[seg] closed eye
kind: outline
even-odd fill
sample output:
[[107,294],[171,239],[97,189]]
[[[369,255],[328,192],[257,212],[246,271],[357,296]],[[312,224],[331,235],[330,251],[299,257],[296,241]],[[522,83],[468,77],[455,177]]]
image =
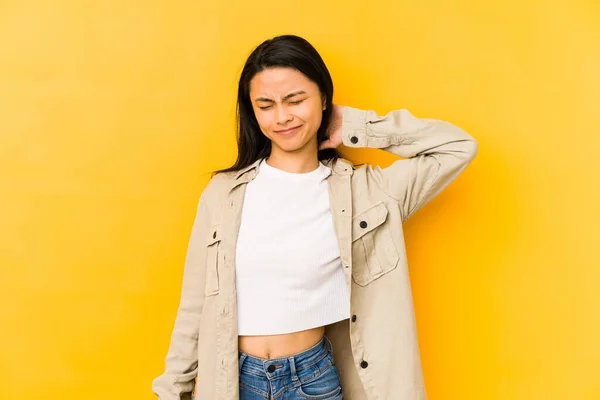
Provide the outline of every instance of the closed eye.
[[[301,100],[294,101],[290,101],[289,104],[292,105],[298,105],[302,103],[305,99],[301,99]],[[273,105],[266,105],[268,106],[263,106],[257,107],[261,110],[267,110],[273,107],[271,106]]]

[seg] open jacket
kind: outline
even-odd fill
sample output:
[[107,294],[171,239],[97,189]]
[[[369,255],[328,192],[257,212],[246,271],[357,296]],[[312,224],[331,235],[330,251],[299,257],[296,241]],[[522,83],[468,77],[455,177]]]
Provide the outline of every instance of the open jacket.
[[[344,159],[325,163],[333,170],[328,179],[331,211],[351,301],[350,319],[326,326],[326,334],[333,343],[334,357],[341,379],[345,400],[426,400],[403,233],[403,223],[415,212],[438,194],[465,169],[477,153],[477,143],[468,133],[447,122],[431,119],[418,119],[405,109],[393,111],[382,117],[375,112],[345,107],[343,112],[342,133],[344,146],[382,149],[403,158],[386,168],[364,165],[357,168]],[[160,400],[188,399],[195,388],[195,398],[203,400],[238,400],[238,342],[235,273],[235,252],[246,185],[256,177],[259,159],[254,164],[239,171],[215,175],[201,196],[186,258],[180,303],[166,359],[165,372],[153,381],[153,390]]]

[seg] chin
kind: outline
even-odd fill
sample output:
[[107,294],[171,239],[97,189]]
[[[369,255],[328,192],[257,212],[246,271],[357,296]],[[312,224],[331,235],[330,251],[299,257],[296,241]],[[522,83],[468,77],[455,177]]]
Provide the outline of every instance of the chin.
[[296,152],[302,149],[302,146],[279,146],[279,148],[283,151],[287,153],[291,153]]

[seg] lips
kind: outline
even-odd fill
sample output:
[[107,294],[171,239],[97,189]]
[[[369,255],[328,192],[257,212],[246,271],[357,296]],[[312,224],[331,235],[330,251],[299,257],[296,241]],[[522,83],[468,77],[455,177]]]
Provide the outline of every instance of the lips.
[[302,127],[300,126],[302,125],[294,127],[284,130],[278,130],[274,132],[281,135],[288,135],[295,132],[298,128]]

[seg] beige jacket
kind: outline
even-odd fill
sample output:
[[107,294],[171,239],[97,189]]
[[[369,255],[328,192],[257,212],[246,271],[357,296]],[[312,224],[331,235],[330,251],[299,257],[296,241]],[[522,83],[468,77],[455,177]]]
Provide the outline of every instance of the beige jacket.
[[[326,333],[333,343],[334,357],[341,377],[345,400],[425,400],[426,394],[422,373],[402,225],[415,212],[438,194],[464,170],[477,153],[477,143],[469,134],[447,122],[430,119],[418,119],[405,110],[392,111],[382,118],[374,112],[345,107],[342,125],[343,144],[349,147],[379,148],[404,158],[383,169],[366,165],[356,168],[343,158],[327,165],[333,170],[328,179],[331,209],[347,284],[351,294],[351,319],[326,326]],[[237,172],[218,174],[211,181],[201,196],[186,258],[180,304],[166,360],[166,371],[153,381],[153,391],[162,400],[188,399],[195,387],[197,400],[238,400],[238,343],[235,274],[235,248],[246,184],[256,176],[259,162]]]

